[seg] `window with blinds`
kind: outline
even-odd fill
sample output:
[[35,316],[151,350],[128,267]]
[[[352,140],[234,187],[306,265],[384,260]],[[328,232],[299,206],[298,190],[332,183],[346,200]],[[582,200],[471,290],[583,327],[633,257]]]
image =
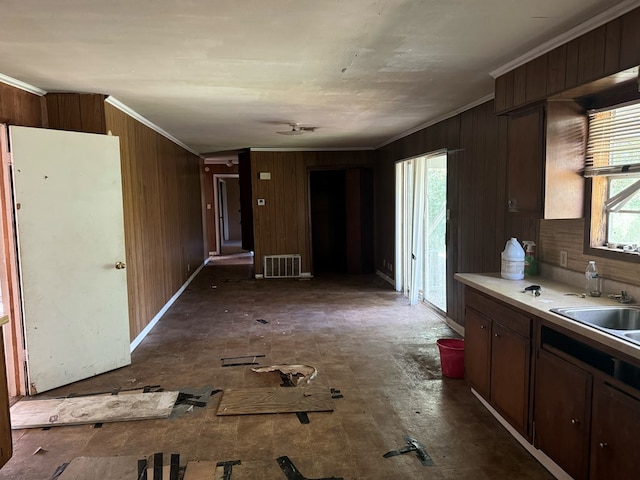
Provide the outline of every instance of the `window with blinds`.
[[640,103],[633,103],[596,111],[589,112],[589,129],[584,176],[592,179],[591,238],[591,245],[597,247],[601,246],[633,252],[637,252],[640,244]]

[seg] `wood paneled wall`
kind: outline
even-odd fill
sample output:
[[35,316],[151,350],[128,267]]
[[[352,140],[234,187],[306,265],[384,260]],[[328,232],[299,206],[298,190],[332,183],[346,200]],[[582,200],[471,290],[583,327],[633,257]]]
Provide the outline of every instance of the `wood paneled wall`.
[[105,128],[120,138],[128,283],[131,339],[136,337],[204,260],[203,229],[202,225],[199,158],[107,103],[105,109]]
[[[373,165],[371,152],[365,151],[315,152],[273,152],[251,151],[251,162],[254,229],[255,274],[262,274],[264,255],[293,254],[302,254],[302,272],[311,272],[311,249],[309,199],[309,170],[314,168],[323,169],[369,166]],[[259,180],[259,172],[270,172],[271,180]],[[265,206],[257,206],[258,198],[265,199]]]
[[47,108],[47,115],[49,127],[57,129],[90,133],[102,134],[106,133],[104,109],[106,96],[101,94],[50,93],[45,96]]
[[505,185],[508,119],[494,116],[492,100],[391,144],[377,152],[378,162],[378,173],[376,207],[376,237],[377,245],[376,268],[393,278],[392,270],[383,267],[383,259],[394,264],[395,246],[395,162],[415,156],[446,148],[448,152],[448,185],[447,200],[450,217],[447,227],[447,315],[459,324],[464,325],[463,287],[452,279],[455,272],[494,272],[500,269],[500,253],[505,245],[506,215]]
[[42,105],[43,99],[36,95],[0,82],[0,123],[11,125],[34,127],[40,127],[44,126],[43,121]]

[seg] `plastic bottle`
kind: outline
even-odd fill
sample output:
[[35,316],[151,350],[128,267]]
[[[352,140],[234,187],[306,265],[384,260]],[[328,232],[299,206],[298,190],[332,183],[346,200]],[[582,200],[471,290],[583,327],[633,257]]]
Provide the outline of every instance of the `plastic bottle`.
[[535,248],[536,244],[532,241],[522,241],[525,252],[525,262],[524,271],[525,275],[538,275],[538,265],[537,261],[535,257]]
[[585,293],[593,297],[599,297],[601,294],[599,284],[600,283],[597,266],[596,267],[595,261],[589,261],[589,262],[585,271],[585,279],[586,277],[585,289]]
[[501,277],[510,280],[519,280],[524,278],[525,253],[523,249],[520,245],[517,239],[512,237],[511,239],[506,242],[505,248],[501,255]]

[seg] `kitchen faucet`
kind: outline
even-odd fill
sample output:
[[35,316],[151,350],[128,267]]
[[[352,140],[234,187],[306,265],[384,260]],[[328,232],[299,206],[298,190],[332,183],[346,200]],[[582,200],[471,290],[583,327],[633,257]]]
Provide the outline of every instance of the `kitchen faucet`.
[[615,299],[620,303],[631,303],[633,299],[632,298],[632,297],[628,295],[626,291],[622,290],[620,294],[609,294],[608,297],[614,299]]

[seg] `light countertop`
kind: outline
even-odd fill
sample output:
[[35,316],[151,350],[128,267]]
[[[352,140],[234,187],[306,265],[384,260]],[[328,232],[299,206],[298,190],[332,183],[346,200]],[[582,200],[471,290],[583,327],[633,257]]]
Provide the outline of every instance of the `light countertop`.
[[[605,296],[580,298],[581,291],[573,286],[557,282],[541,277],[527,277],[523,280],[508,280],[501,278],[499,273],[480,274],[458,273],[453,277],[460,282],[517,308],[593,340],[640,360],[640,345],[629,342],[607,333],[551,312],[551,308],[597,306],[621,306],[618,302]],[[541,294],[538,298],[528,292],[524,292],[524,288],[533,284],[541,286]]]

